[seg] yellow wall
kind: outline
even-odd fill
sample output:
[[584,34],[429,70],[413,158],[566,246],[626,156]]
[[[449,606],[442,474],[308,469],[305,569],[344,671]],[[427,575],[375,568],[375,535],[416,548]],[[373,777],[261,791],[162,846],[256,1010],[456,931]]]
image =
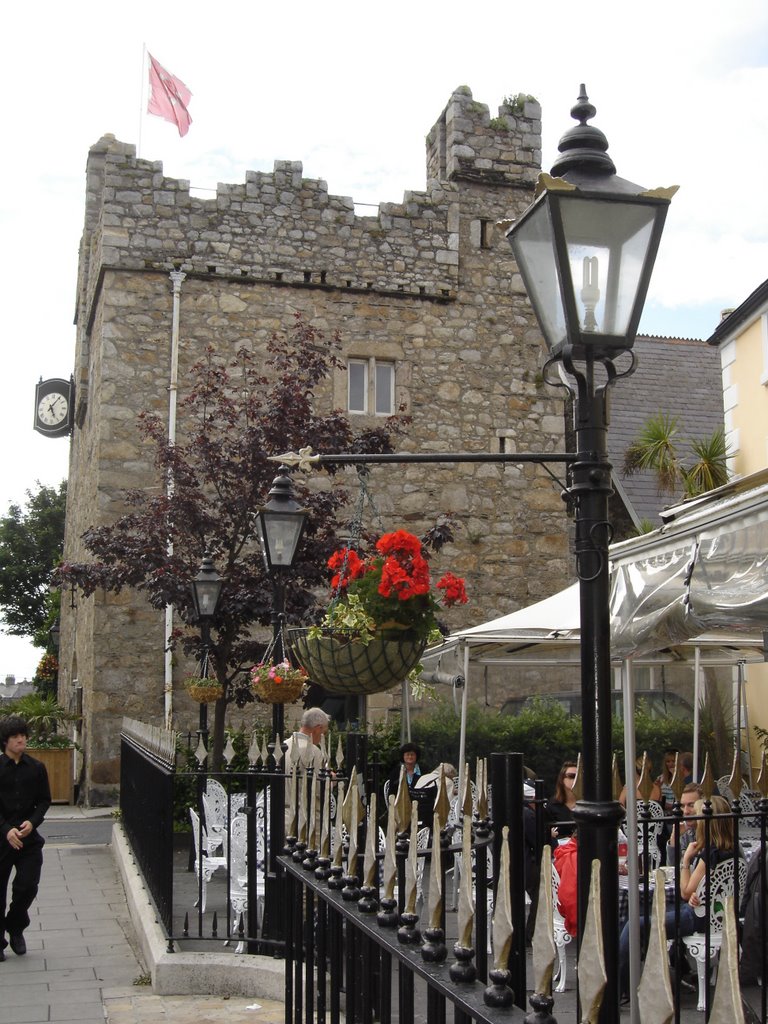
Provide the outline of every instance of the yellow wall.
[[759,318],[747,328],[735,341],[735,360],[731,368],[731,379],[737,390],[736,404],[732,410],[733,426],[738,430],[739,448],[734,461],[734,471],[740,475],[747,475],[764,468],[768,461],[768,384],[764,383],[768,370],[764,359],[762,335],[763,327]]
[[[764,332],[767,328],[760,316],[722,349],[723,363],[724,401],[726,413],[726,429],[735,431],[738,438],[738,447],[733,458],[732,469],[736,475],[745,476],[765,468],[768,463],[768,356],[764,350]],[[768,729],[768,665],[750,665],[747,669],[746,700],[748,708],[750,735],[750,750],[753,767],[759,767],[761,750],[754,738],[754,725]]]

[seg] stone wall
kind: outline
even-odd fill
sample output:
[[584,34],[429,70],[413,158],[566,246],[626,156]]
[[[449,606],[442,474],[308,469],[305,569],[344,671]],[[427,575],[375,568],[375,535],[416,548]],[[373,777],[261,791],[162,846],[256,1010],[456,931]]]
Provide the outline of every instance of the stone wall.
[[[189,368],[209,342],[225,353],[242,344],[260,347],[274,330],[285,329],[297,309],[322,330],[340,330],[346,357],[371,356],[396,362],[396,400],[414,419],[401,449],[411,451],[557,451],[563,448],[563,415],[559,395],[541,384],[539,332],[508,245],[494,223],[518,215],[529,203],[540,160],[540,109],[530,102],[519,115],[504,107],[496,119],[463,88],[456,91],[427,140],[427,189],[406,194],[401,204],[382,204],[376,217],[356,217],[352,199],[330,195],[324,182],[304,179],[300,163],[277,162],[272,173],[247,173],[245,184],[219,185],[215,200],[191,197],[188,182],[166,178],[161,163],[136,159],[134,147],[105,136],[92,148],[88,160],[85,229],[80,250],[77,323],[78,424],[72,444],[65,558],[85,558],[81,535],[90,525],[106,522],[122,513],[124,489],[160,485],[136,431],[136,414],[143,409],[167,410],[172,306],[171,271],[181,268],[179,397]],[[452,626],[499,615],[555,592],[568,581],[567,524],[558,488],[541,468],[529,464],[375,468],[369,483],[386,526],[424,530],[440,511],[452,511],[461,524],[460,539],[444,560],[466,577],[472,604],[453,612]],[[159,722],[162,716],[163,657],[162,617],[129,592],[94,596],[62,615],[62,690],[71,690],[75,673],[83,690],[84,794],[95,803],[116,783],[117,731],[122,714]],[[317,400],[327,409],[346,405],[346,376],[340,372]],[[178,694],[173,702],[179,729],[194,728],[194,707]],[[370,703],[382,710],[397,700],[397,693]]]

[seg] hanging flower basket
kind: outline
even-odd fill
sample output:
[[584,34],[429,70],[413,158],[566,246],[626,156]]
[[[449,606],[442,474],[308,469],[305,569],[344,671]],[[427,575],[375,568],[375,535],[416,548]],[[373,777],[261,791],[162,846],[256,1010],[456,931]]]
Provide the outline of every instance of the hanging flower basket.
[[212,703],[224,696],[223,687],[215,679],[211,679],[195,677],[189,677],[185,682],[185,687],[192,699],[200,703]]
[[251,682],[254,693],[264,702],[276,704],[282,704],[295,702],[301,696],[303,688],[307,681],[307,675],[302,668],[294,668],[286,661],[277,664],[267,661],[253,667],[251,671]]
[[295,628],[286,631],[287,642],[295,660],[303,665],[311,679],[330,693],[344,695],[364,695],[383,692],[402,682],[419,661],[426,646],[426,640],[412,637],[405,631],[390,629],[378,631],[366,644],[353,634],[345,634],[333,629],[318,631],[317,626],[309,629]]

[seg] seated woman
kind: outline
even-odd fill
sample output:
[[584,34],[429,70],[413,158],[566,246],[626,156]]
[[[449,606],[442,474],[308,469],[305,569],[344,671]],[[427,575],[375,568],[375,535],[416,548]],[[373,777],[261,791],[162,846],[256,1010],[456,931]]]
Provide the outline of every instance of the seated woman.
[[396,796],[399,785],[402,767],[405,766],[405,777],[409,790],[412,790],[421,775],[421,770],[418,763],[421,756],[421,751],[418,745],[412,742],[405,742],[399,749],[399,762],[389,776],[389,795]]
[[565,761],[562,766],[556,780],[554,797],[548,801],[545,810],[545,814],[551,825],[550,834],[555,846],[559,840],[568,838],[573,834],[575,827],[573,820],[573,810],[576,804],[576,800],[573,791],[577,775],[577,764],[573,761]]
[[[704,916],[697,916],[694,909],[703,903],[697,891],[707,871],[712,871],[720,863],[734,857],[734,836],[733,821],[727,801],[718,796],[713,796],[710,801],[713,815],[709,823],[709,845],[705,846],[707,825],[704,819],[698,821],[696,827],[696,839],[687,846],[683,855],[680,872],[680,887],[679,930],[676,937],[681,937],[705,930],[706,920]],[[629,921],[624,927],[620,936],[619,951],[621,990],[624,998],[628,998],[629,984]],[[668,939],[675,937],[675,918],[674,907],[666,912],[665,926]],[[700,815],[704,806],[704,801],[697,801],[695,814]],[[641,932],[645,927],[645,922],[641,916]]]

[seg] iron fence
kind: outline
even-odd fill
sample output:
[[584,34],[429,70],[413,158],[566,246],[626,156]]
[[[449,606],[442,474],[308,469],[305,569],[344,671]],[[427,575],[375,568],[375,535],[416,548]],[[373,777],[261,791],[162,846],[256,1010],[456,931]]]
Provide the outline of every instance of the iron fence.
[[[458,1022],[512,1020],[527,1007],[531,953],[525,949],[538,893],[530,874],[552,837],[540,780],[535,783],[536,798],[524,807],[522,754],[492,755],[489,764],[493,805],[484,820],[475,806],[472,827],[472,871],[457,878],[462,847],[456,842],[455,819],[439,835],[442,905],[435,921],[432,907],[409,917],[404,906],[409,836],[401,831],[394,848],[397,862],[397,902],[382,900],[383,858],[377,821],[372,821],[379,866],[372,884],[363,887],[321,857],[319,825],[313,838],[291,835],[283,842],[283,818],[270,834],[270,787],[281,787],[278,805],[283,807],[285,776],[272,765],[243,772],[177,772],[172,756],[130,729],[123,732],[121,805],[125,829],[170,943],[230,940],[242,951],[286,955],[286,1024],[347,1021],[398,1020],[404,1024],[425,1016],[429,1024],[442,1024],[449,1006]],[[765,977],[768,960],[766,850],[768,799],[730,793],[727,813],[707,799],[688,824],[702,823],[704,847],[710,848],[720,822],[727,819],[734,834],[732,888],[755,977]],[[680,943],[682,845],[667,843],[670,834],[686,825],[679,802],[669,814],[653,814],[650,804],[638,801],[637,835],[628,838],[630,871],[620,884],[617,910],[621,926],[635,914],[645,944],[654,896],[654,867],[666,864],[666,909],[673,922],[666,935],[674,952]],[[303,798],[305,824],[312,799],[324,806],[326,796],[349,786],[352,767],[361,774],[361,793],[377,792],[381,774],[377,765],[368,765],[365,736],[350,737],[346,767],[319,771],[316,790],[311,784],[312,769],[306,765]],[[505,864],[511,905],[510,940],[502,980],[489,962],[491,920]],[[710,910],[720,897],[706,874],[702,894],[700,993],[706,1021],[712,1008],[711,969],[715,960],[711,937]],[[471,952],[456,945],[456,917],[451,914],[446,928],[447,882],[470,887],[475,910]],[[200,823],[193,843],[173,833],[174,804],[182,793]],[[224,845],[216,846],[211,807],[204,806],[203,795],[218,785],[223,793],[219,819]],[[755,1020],[768,1021],[764,986],[752,999]],[[673,974],[674,1021],[681,1021],[681,971]],[[365,814],[359,820],[355,849],[368,847]],[[431,879],[433,839],[419,854]],[[552,1002],[539,1005],[537,1021],[552,1021]],[[261,919],[271,891],[275,910],[273,922]],[[535,898],[526,923],[526,893]],[[245,853],[235,845],[238,833],[245,836]],[[517,1009],[489,1006],[502,998]],[[553,930],[539,906],[540,926]],[[577,934],[570,950],[581,949],[583,935]],[[347,834],[342,845],[344,862],[349,854]],[[533,829],[523,824],[532,807]],[[632,892],[638,892],[638,906],[632,911]],[[738,866],[749,861],[748,873]]]

